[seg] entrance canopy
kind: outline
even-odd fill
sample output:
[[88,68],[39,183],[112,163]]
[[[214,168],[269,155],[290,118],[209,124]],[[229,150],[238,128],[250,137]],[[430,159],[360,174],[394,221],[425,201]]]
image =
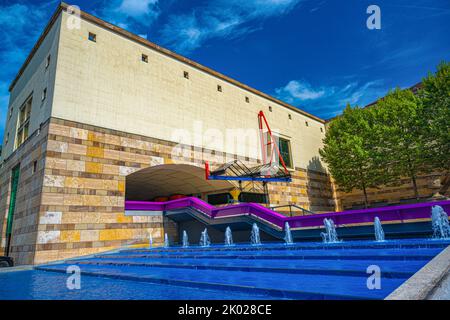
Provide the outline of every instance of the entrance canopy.
[[227,192],[235,187],[230,181],[212,180],[206,180],[204,168],[197,167],[192,165],[180,164],[165,164],[146,168],[133,173],[126,177],[126,200],[151,200],[157,197],[164,197],[178,194],[187,195],[206,193]]

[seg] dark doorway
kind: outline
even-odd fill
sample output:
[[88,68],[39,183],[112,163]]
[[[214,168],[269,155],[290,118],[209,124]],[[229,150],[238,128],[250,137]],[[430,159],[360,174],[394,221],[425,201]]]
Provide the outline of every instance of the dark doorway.
[[19,181],[20,165],[13,168],[11,176],[11,192],[10,201],[7,220],[6,234],[6,244],[5,253],[8,257],[10,253],[12,230],[16,200],[18,185]]

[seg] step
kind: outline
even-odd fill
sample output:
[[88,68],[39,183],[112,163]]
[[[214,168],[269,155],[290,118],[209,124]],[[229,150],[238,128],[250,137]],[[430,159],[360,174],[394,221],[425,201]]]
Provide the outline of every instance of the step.
[[[282,273],[293,274],[319,274],[336,275],[359,276],[366,276],[367,267],[373,262],[354,260],[345,261],[313,260],[282,261],[278,260],[259,260],[255,261],[243,260],[216,259],[210,262],[198,259],[153,259],[145,258],[129,259],[125,258],[121,259],[102,259],[95,258],[91,259],[66,261],[70,264],[89,265],[138,266],[187,269],[208,270],[228,270],[232,271]],[[401,261],[394,263],[376,263],[382,269],[382,275],[387,278],[408,278],[427,263],[423,261]]]
[[312,250],[316,249],[325,250],[348,249],[383,249],[393,248],[402,249],[425,248],[444,248],[450,245],[450,240],[422,240],[421,241],[417,240],[387,241],[383,242],[369,241],[362,241],[342,242],[326,244],[314,242],[308,243],[296,243],[289,245],[282,243],[270,243],[259,246],[244,244],[237,244],[232,246],[216,245],[212,245],[208,247],[201,247],[197,245],[192,245],[186,248],[180,246],[176,246],[165,248],[164,247],[137,249],[132,249],[128,251],[137,253],[150,251],[153,252],[168,253],[182,251],[186,252],[197,251],[211,252],[244,251],[250,251],[259,250],[263,251],[280,250]]
[[[367,277],[328,275],[290,274],[287,278],[285,274],[276,273],[211,270],[199,270],[164,268],[155,267],[151,268],[139,266],[108,266],[82,265],[81,270],[82,274],[128,280],[186,286],[200,288],[206,288],[245,292],[252,292],[256,294],[266,294],[275,297],[298,299],[382,299],[403,283],[405,279],[387,278],[382,278],[382,290],[369,290],[366,286]],[[70,264],[61,264],[59,265],[41,266],[36,269],[41,270],[65,273],[67,268]]]
[[443,250],[441,248],[435,249],[423,248],[419,250],[411,249],[389,249],[373,251],[369,249],[329,250],[325,251],[321,250],[292,251],[280,250],[275,250],[266,252],[265,250],[216,252],[200,251],[185,252],[182,250],[175,252],[167,252],[163,254],[149,250],[138,253],[133,253],[133,251],[124,250],[117,253],[98,255],[96,257],[102,259],[129,258],[157,258],[161,259],[174,258],[182,259],[186,258],[193,259],[219,259],[223,258],[232,259],[250,259],[255,260],[259,259],[302,260],[397,260],[430,260]]

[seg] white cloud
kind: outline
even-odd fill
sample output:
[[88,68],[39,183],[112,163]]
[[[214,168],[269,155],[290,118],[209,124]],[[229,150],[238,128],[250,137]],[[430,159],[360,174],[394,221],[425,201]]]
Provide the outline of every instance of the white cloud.
[[357,82],[351,82],[341,86],[323,86],[315,88],[308,82],[304,80],[291,80],[283,87],[275,89],[275,95],[280,99],[326,119],[340,114],[347,104],[363,106],[373,102],[387,93],[387,89],[383,86],[383,82],[380,80],[371,81],[361,84]]
[[108,2],[106,6],[100,10],[99,15],[109,22],[117,25],[122,28],[133,32],[140,33],[147,32],[149,27],[156,21],[161,13],[158,0],[114,0]]
[[255,26],[251,27],[248,23],[261,22],[266,19],[283,15],[291,11],[301,0],[214,0],[209,2],[204,6],[195,8],[188,14],[173,15],[169,16],[167,25],[166,23],[161,32],[161,40],[168,46],[181,53],[188,53],[194,50],[210,39],[217,38],[236,38],[256,30]]
[[325,89],[321,88],[317,89],[313,89],[309,83],[295,80],[292,80],[284,87],[276,90],[277,95],[284,97],[286,101],[291,102],[298,100],[314,100],[321,97],[325,94]]
[[158,0],[123,0],[119,8],[118,7],[118,11],[123,13],[131,17],[140,17],[144,15],[146,15],[154,10],[154,6],[158,3]]

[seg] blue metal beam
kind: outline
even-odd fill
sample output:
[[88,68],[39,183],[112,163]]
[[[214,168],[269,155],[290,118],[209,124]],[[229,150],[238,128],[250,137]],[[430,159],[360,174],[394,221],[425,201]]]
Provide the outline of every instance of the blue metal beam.
[[290,182],[293,180],[289,177],[283,178],[273,178],[253,177],[242,177],[222,176],[209,176],[208,178],[211,180],[217,180],[238,181],[251,181],[272,182]]

